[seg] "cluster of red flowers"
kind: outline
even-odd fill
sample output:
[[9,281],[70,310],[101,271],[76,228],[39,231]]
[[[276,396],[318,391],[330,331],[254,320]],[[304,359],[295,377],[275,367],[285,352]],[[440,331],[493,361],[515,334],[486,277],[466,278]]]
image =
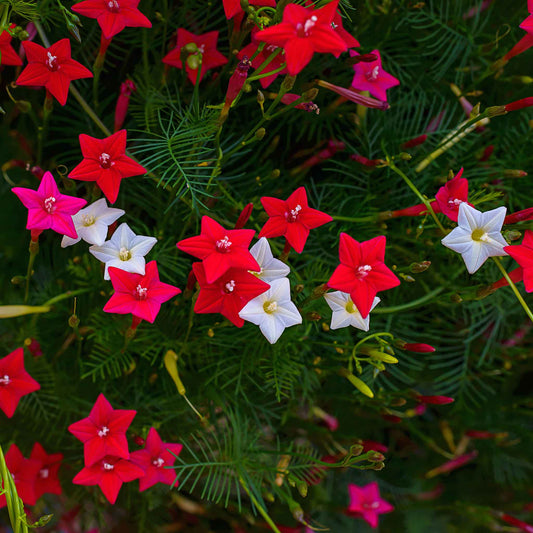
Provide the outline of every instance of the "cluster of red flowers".
[[88,417],[69,426],[69,431],[84,444],[84,453],[85,467],[73,478],[73,483],[81,485],[98,485],[110,503],[114,504],[123,483],[139,479],[139,490],[143,491],[157,483],[171,485],[176,481],[171,468],[182,448],[181,444],[163,443],[154,427],[149,430],[144,449],[129,453],[126,432],[136,414],[134,410],[114,410],[104,395],[100,393]]

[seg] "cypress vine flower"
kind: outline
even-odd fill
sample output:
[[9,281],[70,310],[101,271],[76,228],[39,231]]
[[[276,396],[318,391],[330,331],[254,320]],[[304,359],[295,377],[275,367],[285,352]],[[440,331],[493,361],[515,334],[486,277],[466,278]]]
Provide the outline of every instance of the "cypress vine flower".
[[378,527],[378,515],[394,511],[394,507],[380,497],[379,489],[376,481],[364,486],[360,487],[354,484],[349,484],[348,487],[350,501],[347,512],[350,516],[363,518],[372,528]]

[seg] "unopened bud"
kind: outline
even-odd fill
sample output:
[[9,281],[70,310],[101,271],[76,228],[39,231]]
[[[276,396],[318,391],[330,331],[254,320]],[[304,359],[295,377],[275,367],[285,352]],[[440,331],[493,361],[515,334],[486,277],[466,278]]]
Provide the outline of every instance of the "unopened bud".
[[299,481],[296,483],[296,487],[301,496],[305,498],[307,496],[308,490],[308,484],[303,481]]
[[187,43],[183,48],[187,53],[192,54],[198,52],[198,45],[197,47],[196,43]]
[[507,241],[515,241],[521,238],[522,234],[520,231],[516,230],[508,230],[503,233],[504,237]]
[[274,179],[279,177],[280,175],[280,170],[278,169],[274,169],[270,174],[270,176],[269,177]]
[[462,297],[458,294],[457,293],[452,295],[451,296],[450,298],[453,303],[460,303],[463,301]]
[[265,98],[264,93],[260,90],[258,90],[257,93],[257,102],[261,105],[265,102]]
[[254,135],[256,139],[261,140],[263,139],[266,133],[266,132],[265,128],[259,128],[255,133],[255,135]]
[[24,276],[18,275],[11,278],[11,283],[15,285],[21,285],[25,283],[26,279],[26,277]]
[[79,318],[75,315],[74,314],[69,317],[68,322],[69,327],[74,328],[72,329],[77,328],[80,322]]
[[410,272],[415,273],[419,273],[423,272],[429,268],[431,264],[431,261],[422,261],[420,262],[416,262],[411,264],[409,267]]
[[408,401],[404,398],[396,398],[391,401],[390,405],[396,407],[400,407],[406,404],[407,402]]
[[215,334],[214,330],[211,328],[209,328],[207,332],[207,336],[211,338],[213,338]]
[[384,469],[385,467],[385,463],[383,462],[377,462],[373,464],[369,469],[376,471],[380,471]]
[[304,285],[302,284],[297,284],[296,286],[295,284],[294,291],[297,295],[298,294],[302,292],[304,288]]
[[411,160],[412,159],[412,155],[406,152],[401,152],[399,155],[400,159],[407,161]]
[[22,113],[28,113],[32,110],[32,106],[30,102],[25,100],[17,100],[16,102],[16,106],[18,110]]
[[398,359],[390,355],[380,351],[376,350],[369,350],[368,354],[374,359],[380,361],[387,363],[394,364],[398,363]]
[[302,95],[303,100],[304,98],[304,102],[309,102],[315,99],[317,96],[319,92],[318,88],[313,88],[307,91],[305,91]]
[[493,106],[486,108],[485,112],[486,112],[487,116],[490,118],[497,116],[505,115],[508,111],[505,106]]
[[307,320],[313,321],[317,321],[321,320],[322,316],[319,313],[315,311],[307,312],[305,316]]
[[190,54],[187,58],[186,62],[188,67],[193,70],[197,70],[198,69],[200,65],[200,61],[198,56],[194,54]]
[[382,462],[385,460],[385,456],[381,453],[374,450],[368,452],[367,460],[373,462]]
[[311,298],[314,299],[320,298],[322,296],[327,292],[328,288],[327,284],[324,283],[314,288],[312,292]]
[[415,282],[416,280],[412,276],[404,274],[405,273],[400,273],[398,274],[404,281],[409,282]]
[[290,91],[294,85],[296,78],[295,76],[286,75],[281,85],[281,89],[284,93]]
[[66,26],[69,32],[79,44],[80,43],[82,42],[81,37],[78,26],[77,24],[72,22],[69,20],[66,21]]
[[350,454],[355,457],[359,456],[364,451],[364,447],[363,444],[355,444],[350,447]]
[[526,171],[517,169],[505,169],[503,172],[503,176],[507,178],[519,178],[527,176],[528,174]]

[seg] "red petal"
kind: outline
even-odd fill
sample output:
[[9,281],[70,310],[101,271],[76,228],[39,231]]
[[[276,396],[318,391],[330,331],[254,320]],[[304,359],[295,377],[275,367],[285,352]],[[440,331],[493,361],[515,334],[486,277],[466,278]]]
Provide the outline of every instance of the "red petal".
[[70,78],[59,71],[51,72],[50,73],[48,80],[45,86],[48,91],[55,97],[63,107],[66,103],[67,99],[70,85]]
[[294,248],[297,253],[302,253],[304,247],[309,234],[309,230],[306,226],[302,224],[297,222],[287,223],[287,228],[285,236],[290,245]]
[[287,70],[290,76],[295,76],[311,61],[314,51],[313,44],[309,38],[293,38],[284,45]]
[[47,49],[40,45],[31,41],[26,40],[21,42],[24,49],[27,59],[29,63],[42,63],[43,67],[47,59]]
[[49,78],[51,73],[45,65],[41,63],[30,63],[22,72],[17,79],[16,82],[18,85],[27,86],[45,86]]
[[123,178],[131,177],[146,174],[147,170],[141,165],[128,156],[124,155],[115,159],[115,168],[119,171]]
[[362,257],[361,244],[346,233],[340,233],[339,254],[339,258],[341,263],[355,269],[362,264]]
[[[261,41],[279,47],[284,47],[287,42],[296,39],[296,27],[292,24],[285,22],[280,23],[280,24],[267,28],[256,33],[254,37],[257,41]],[[295,4],[290,4],[285,8],[285,12],[292,6],[301,8],[302,7]]]
[[115,474],[113,469],[111,472],[104,472],[102,475],[98,484],[106,497],[111,504],[115,504],[118,494],[123,483],[116,473]]
[[103,0],[86,0],[75,4],[71,7],[72,11],[87,17],[96,19],[102,12],[107,11],[102,1]]

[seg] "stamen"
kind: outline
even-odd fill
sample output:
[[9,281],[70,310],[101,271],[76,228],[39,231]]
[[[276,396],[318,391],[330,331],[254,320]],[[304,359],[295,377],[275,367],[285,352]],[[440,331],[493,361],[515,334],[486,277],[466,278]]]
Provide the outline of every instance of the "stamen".
[[59,69],[59,65],[57,63],[57,56],[52,55],[50,51],[47,51],[47,59],[45,62],[46,65],[50,71],[56,71]]
[[379,75],[379,67],[377,64],[373,69],[365,74],[366,77],[368,81],[376,81]]
[[11,380],[10,381],[10,377],[8,375],[4,375],[4,376],[0,378],[0,385],[9,385]]
[[111,158],[110,154],[103,152],[99,157],[99,161],[102,168],[107,169],[114,165],[115,164],[111,159]]
[[119,251],[119,259],[122,261],[126,261],[130,260],[132,256],[130,251],[124,247],[121,247]]
[[109,431],[110,431],[108,427],[104,426],[97,431],[97,435],[102,438],[103,437],[108,435]]
[[475,242],[485,241],[485,243],[488,239],[488,236],[484,229],[476,228],[478,229],[473,230],[472,235],[471,233],[472,240],[477,241]]
[[95,219],[94,215],[83,215],[82,218],[82,222],[83,226],[87,227],[92,225],[95,223],[96,219]]
[[302,209],[301,205],[297,204],[294,209],[290,210],[289,212],[285,212],[285,217],[288,223],[289,222],[294,222],[298,219],[299,215],[299,214]]
[[360,266],[356,269],[355,274],[358,279],[363,279],[372,271],[372,267],[369,265],[362,265],[364,266]]
[[273,301],[267,301],[263,304],[263,308],[266,314],[273,314],[277,309],[277,302]]
[[136,288],[136,295],[139,300],[146,300],[147,298],[148,288],[142,287],[139,283]]
[[107,4],[108,10],[114,13],[116,13],[120,11],[120,6],[118,1],[116,0],[109,0]]
[[224,287],[226,293],[230,293],[234,291],[236,284],[234,280],[230,280],[230,281],[226,283]]
[[114,469],[114,465],[113,465],[109,463],[104,461],[102,464],[104,470],[108,470],[109,471]]
[[152,463],[155,467],[159,468],[163,466],[165,463],[165,461],[160,457],[158,457],[158,458],[152,461]]
[[226,234],[223,238],[216,241],[215,245],[218,252],[225,253],[229,252],[231,247],[232,243],[227,235]]
[[345,307],[346,311],[351,314],[359,314],[359,311],[351,299],[347,301]]
[[50,196],[44,200],[44,209],[50,214],[54,212],[55,208],[56,198],[52,196]]
[[42,479],[47,479],[49,476],[49,469],[47,468],[42,468],[39,472],[39,477]]

